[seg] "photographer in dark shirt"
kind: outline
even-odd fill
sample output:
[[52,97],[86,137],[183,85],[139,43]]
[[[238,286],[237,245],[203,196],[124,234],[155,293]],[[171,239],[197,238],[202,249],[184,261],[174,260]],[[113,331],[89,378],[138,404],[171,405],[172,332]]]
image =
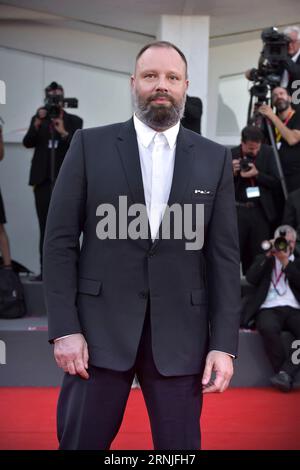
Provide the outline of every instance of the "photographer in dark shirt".
[[[30,126],[23,140],[23,145],[27,148],[35,148],[31,166],[29,185],[33,186],[37,214],[39,222],[40,232],[40,253],[41,273],[42,273],[42,252],[46,222],[53,184],[57,176],[75,131],[82,128],[84,122],[78,116],[67,113],[63,108],[64,102],[64,92],[63,87],[55,82],[52,82],[45,90],[45,102],[54,102],[51,106],[45,106],[38,109],[36,114],[32,117]],[[55,151],[55,159],[53,168],[51,162],[51,148],[53,144]],[[43,275],[39,274],[35,280],[41,280]]]
[[237,210],[241,260],[243,273],[245,273],[252,263],[256,255],[261,251],[260,247],[262,239],[269,238],[277,215],[275,206],[273,200],[273,193],[279,185],[272,147],[262,144],[263,139],[263,135],[259,129],[253,126],[247,126],[242,131],[241,140],[241,144],[231,150],[235,189],[235,194]]
[[275,129],[275,136],[284,175],[286,182],[288,193],[300,188],[300,111],[295,111],[291,105],[291,97],[288,93],[287,90],[281,87],[275,87],[272,92],[272,103],[276,108],[277,114],[275,114],[270,106],[266,104],[261,105],[258,110],[261,114],[269,119],[272,123]]

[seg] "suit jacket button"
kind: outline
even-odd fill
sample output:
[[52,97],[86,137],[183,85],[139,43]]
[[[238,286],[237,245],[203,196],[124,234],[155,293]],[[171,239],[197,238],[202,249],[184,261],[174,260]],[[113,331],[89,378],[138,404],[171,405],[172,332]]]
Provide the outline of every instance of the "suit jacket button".
[[139,298],[143,299],[147,299],[148,295],[147,292],[143,291],[142,291],[138,293],[139,297]]

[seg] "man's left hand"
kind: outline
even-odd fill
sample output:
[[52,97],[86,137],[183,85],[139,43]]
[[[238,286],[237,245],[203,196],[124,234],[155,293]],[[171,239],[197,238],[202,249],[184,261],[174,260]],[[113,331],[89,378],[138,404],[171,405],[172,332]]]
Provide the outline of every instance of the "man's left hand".
[[251,167],[251,169],[247,171],[241,171],[240,174],[241,177],[246,178],[256,177],[258,174],[259,173],[256,167],[253,163],[249,163],[249,167]]
[[[206,360],[206,364],[202,380],[203,389],[203,393],[222,392],[226,390],[229,384],[233,374],[233,361],[229,354],[222,352],[213,350],[208,353]],[[211,382],[211,376],[213,371],[217,374],[213,382]]]
[[56,118],[52,120],[56,131],[63,137],[64,137],[68,134],[64,126],[64,123],[62,118]]

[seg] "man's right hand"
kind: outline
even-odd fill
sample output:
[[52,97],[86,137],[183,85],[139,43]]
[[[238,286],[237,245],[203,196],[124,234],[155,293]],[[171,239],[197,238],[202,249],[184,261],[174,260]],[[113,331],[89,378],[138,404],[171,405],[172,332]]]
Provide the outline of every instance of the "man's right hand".
[[37,113],[34,121],[34,125],[36,129],[37,130],[38,130],[40,126],[42,121],[47,115],[47,110],[44,108],[39,108],[37,111]]
[[87,342],[82,334],[78,333],[79,334],[73,334],[56,340],[54,344],[54,355],[58,366],[71,375],[80,375],[83,379],[88,379],[89,375],[87,371],[88,367],[88,358],[89,360]]

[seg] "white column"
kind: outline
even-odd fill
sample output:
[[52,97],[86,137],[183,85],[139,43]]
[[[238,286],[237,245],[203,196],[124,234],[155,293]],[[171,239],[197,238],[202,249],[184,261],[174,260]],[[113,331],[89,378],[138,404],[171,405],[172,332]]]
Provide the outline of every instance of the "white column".
[[199,16],[195,15],[191,16],[161,15],[160,20],[157,37],[158,40],[170,41],[180,48],[187,58],[188,66],[188,74],[190,83],[188,92],[189,96],[196,96],[200,97],[203,103],[202,128],[202,134],[206,136],[207,110],[208,80],[208,65],[209,43],[209,16]]

